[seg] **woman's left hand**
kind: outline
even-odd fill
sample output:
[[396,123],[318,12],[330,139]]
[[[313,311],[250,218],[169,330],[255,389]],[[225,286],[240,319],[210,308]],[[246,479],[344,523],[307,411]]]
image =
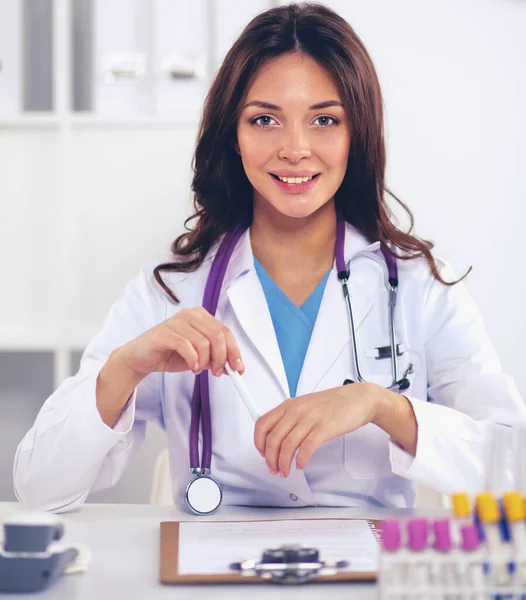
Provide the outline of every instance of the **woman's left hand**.
[[355,383],[348,385],[289,399],[259,418],[256,423],[255,432],[255,444],[259,452],[265,459],[271,473],[287,477],[290,471],[292,461],[297,450],[296,468],[303,469],[314,453],[322,444],[331,439],[351,432],[375,420],[381,396],[377,385],[368,383]]

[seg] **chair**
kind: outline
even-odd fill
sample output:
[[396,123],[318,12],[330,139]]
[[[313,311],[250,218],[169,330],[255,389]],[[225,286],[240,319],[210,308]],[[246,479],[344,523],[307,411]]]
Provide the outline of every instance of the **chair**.
[[159,455],[155,463],[153,480],[150,498],[150,503],[160,505],[173,505],[173,497],[170,471],[169,464],[169,456],[168,449],[164,449]]

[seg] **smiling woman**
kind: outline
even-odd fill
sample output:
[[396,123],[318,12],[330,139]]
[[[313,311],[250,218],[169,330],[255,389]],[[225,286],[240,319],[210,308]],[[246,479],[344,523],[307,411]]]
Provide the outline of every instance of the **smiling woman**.
[[[392,221],[386,198],[382,97],[374,66],[363,44],[349,24],[330,9],[318,4],[293,4],[265,11],[248,24],[225,58],[206,99],[194,159],[194,210],[188,231],[175,240],[165,263],[147,266],[112,309],[103,328],[84,353],[80,371],[49,398],[17,451],[15,470],[16,493],[27,504],[57,509],[81,504],[90,491],[113,485],[143,438],[146,420],[155,421],[166,428],[175,502],[185,499],[200,514],[213,512],[219,503],[279,506],[413,506],[416,481],[446,494],[459,488],[476,493],[484,484],[484,460],[492,429],[526,421],[525,407],[511,379],[504,375],[480,317],[461,282],[431,254],[432,244],[400,230]],[[225,365],[240,374],[257,407],[248,414]],[[196,486],[205,490],[204,499],[192,500]],[[194,478],[186,487],[189,465]],[[254,427],[250,416],[261,414]]]
[[[195,212],[186,223],[196,222],[188,233],[179,237],[172,246],[173,255],[181,259],[156,266],[155,277],[167,294],[177,301],[177,297],[162,279],[161,271],[192,271],[199,267],[213,244],[238,225],[251,226],[262,199],[276,208],[280,205],[290,217],[305,217],[328,203],[337,208],[366,238],[380,241],[383,249],[403,260],[424,257],[436,280],[451,284],[443,279],[431,253],[432,243],[399,230],[392,221],[384,193],[390,194],[412,216],[409,210],[385,185],[385,149],[381,90],[373,64],[362,42],[348,23],[327,7],[311,3],[289,5],[264,12],[249,23],[227,55],[213,83],[205,105],[194,161]],[[313,177],[310,181],[295,181],[300,177]]]

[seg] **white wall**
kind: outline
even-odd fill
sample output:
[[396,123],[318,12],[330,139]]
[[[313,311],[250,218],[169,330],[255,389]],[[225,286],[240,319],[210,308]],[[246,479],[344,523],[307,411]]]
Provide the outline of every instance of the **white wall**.
[[482,313],[505,369],[514,376],[522,393],[526,396],[526,371],[523,367],[522,343],[526,336],[526,286],[521,279],[526,275],[521,244],[526,214],[526,182],[524,176],[526,160],[526,2],[514,0],[332,0],[327,3],[348,20],[362,38],[374,61],[380,78],[387,115],[388,145],[388,185],[415,213],[417,234],[436,242],[436,252],[451,262],[460,274],[473,265],[467,285]]
[[[520,175],[526,156],[526,79],[523,72],[526,53],[526,0],[333,0],[329,3],[353,24],[373,57],[384,93],[388,134],[388,184],[415,213],[418,234],[437,241],[437,252],[450,260],[460,273],[473,264],[467,284],[483,314],[505,369],[513,375],[526,396],[526,371],[522,366],[521,343],[526,334],[526,287],[522,283],[523,266],[521,231],[525,215],[526,184]],[[0,298],[0,350],[29,352],[38,349],[52,351],[61,361],[61,348],[81,349],[100,326],[110,305],[141,266],[166,251],[189,211],[190,162],[197,124],[191,120],[162,124],[139,119],[117,127],[109,122],[66,122],[64,115],[35,127],[0,117],[0,268],[3,275]],[[12,497],[9,463],[14,452],[13,430],[21,437],[38,405],[37,383],[28,391],[26,363],[4,359],[0,359],[11,374],[19,364],[18,383],[0,384],[0,403],[9,417],[0,423],[0,451],[6,460],[0,465],[0,500]],[[116,489],[96,495],[95,500],[147,501],[153,460],[164,444],[162,434],[150,429],[147,443]],[[235,24],[268,4],[263,0],[216,0],[216,28],[221,23],[212,54],[216,65],[235,33],[225,33],[228,22]],[[27,411],[12,409],[12,402],[27,402]],[[41,384],[43,403],[50,383]]]

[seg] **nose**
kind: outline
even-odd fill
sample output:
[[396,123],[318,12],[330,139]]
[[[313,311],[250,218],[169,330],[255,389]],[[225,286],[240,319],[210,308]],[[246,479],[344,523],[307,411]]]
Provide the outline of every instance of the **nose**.
[[311,157],[311,150],[308,137],[300,126],[292,131],[290,131],[288,135],[284,136],[282,147],[279,152],[279,158],[293,162],[298,162],[303,159]]

